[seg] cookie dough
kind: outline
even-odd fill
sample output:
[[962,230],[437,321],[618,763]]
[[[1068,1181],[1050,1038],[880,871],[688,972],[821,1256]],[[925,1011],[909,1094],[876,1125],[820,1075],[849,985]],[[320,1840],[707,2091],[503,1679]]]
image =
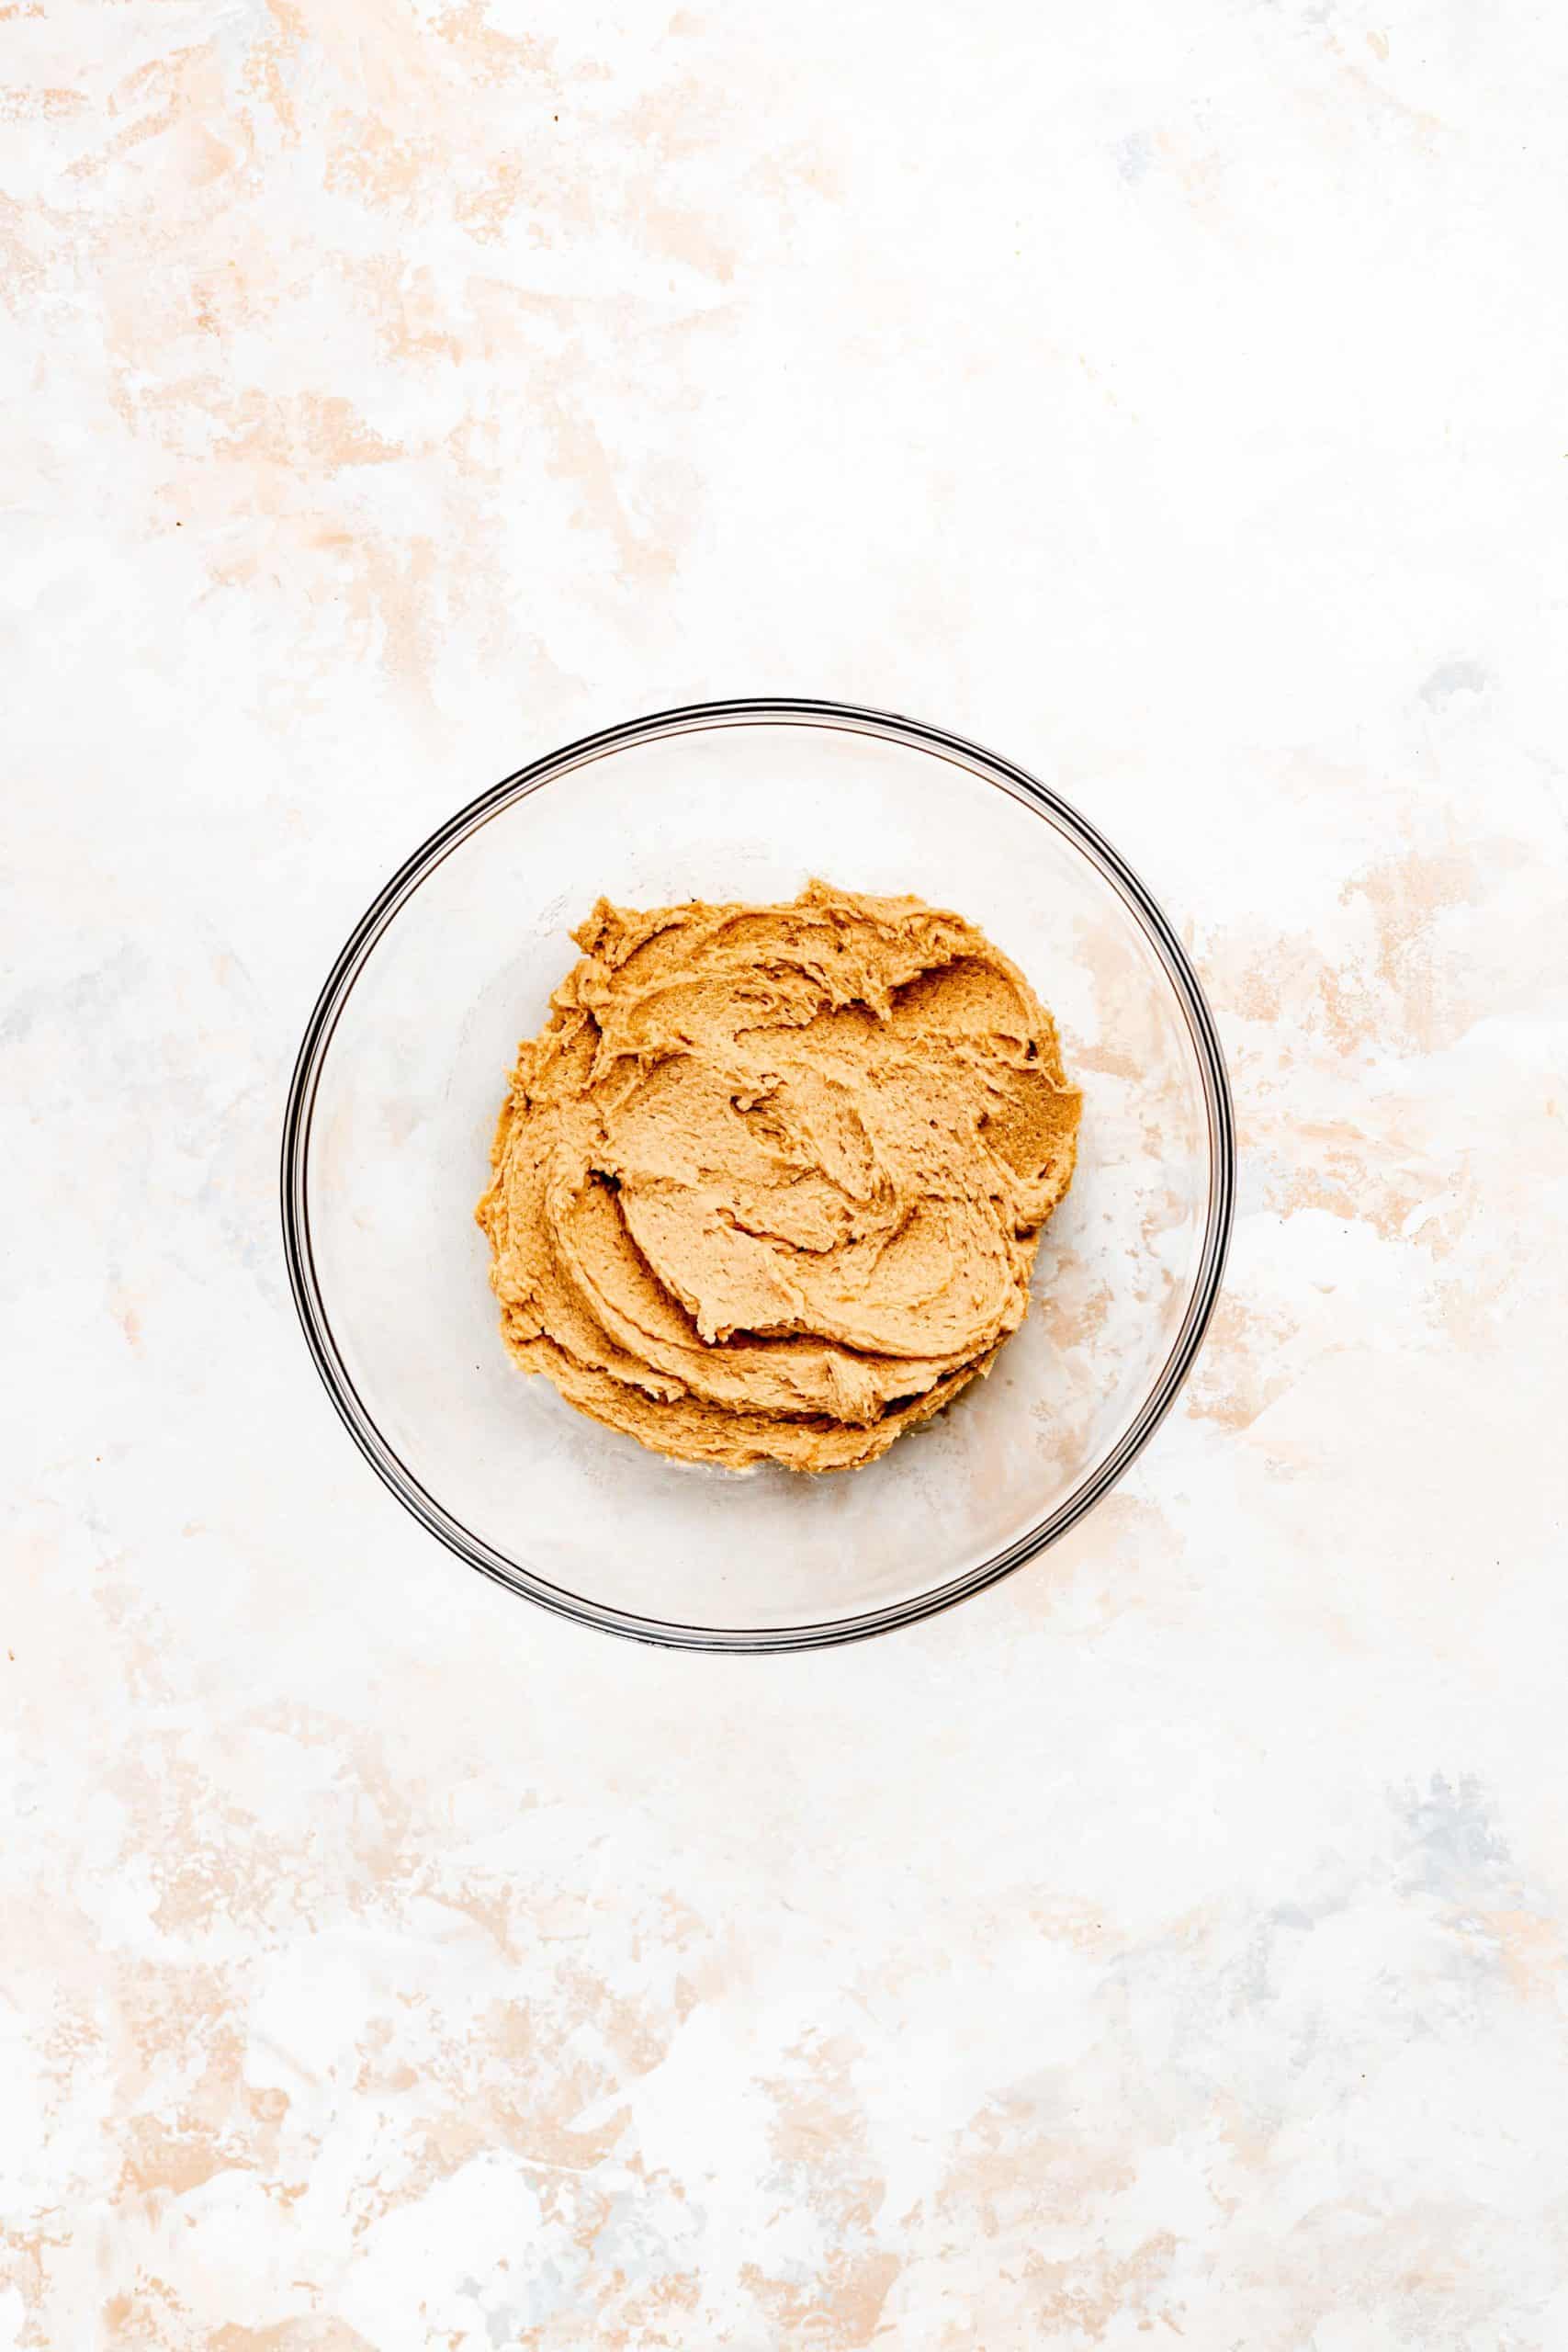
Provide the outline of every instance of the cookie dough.
[[547,1374],[571,1405],[669,1456],[739,1468],[765,1459],[812,1473],[867,1463],[985,1372],[1024,1316],[1040,1229],[1071,1182],[1081,1098],[1065,1079],[1055,1024],[1018,968],[969,923],[917,899],[856,896],[814,880],[792,904],[690,904],[637,911],[601,901],[574,937],[582,956],[556,990],[545,1029],[521,1046],[491,1151],[493,1178],[476,1212],[494,1250],[491,1274],[506,1344],[525,1370]]

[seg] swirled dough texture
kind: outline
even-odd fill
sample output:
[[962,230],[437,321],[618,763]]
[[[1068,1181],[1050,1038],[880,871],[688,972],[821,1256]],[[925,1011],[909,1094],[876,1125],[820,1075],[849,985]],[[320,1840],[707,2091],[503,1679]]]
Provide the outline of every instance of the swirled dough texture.
[[869,1462],[987,1370],[1024,1316],[1039,1231],[1072,1180],[1080,1095],[1066,1081],[1054,1023],[1019,970],[968,922],[915,899],[855,896],[816,881],[786,905],[691,904],[635,912],[601,900],[575,937],[582,956],[556,990],[544,1031],[521,1046],[492,1149],[493,1180],[476,1213],[493,1247],[491,1275],[506,1345],[527,1371],[545,1373],[573,1406],[670,1456],[737,1467],[768,1459],[811,1473]]

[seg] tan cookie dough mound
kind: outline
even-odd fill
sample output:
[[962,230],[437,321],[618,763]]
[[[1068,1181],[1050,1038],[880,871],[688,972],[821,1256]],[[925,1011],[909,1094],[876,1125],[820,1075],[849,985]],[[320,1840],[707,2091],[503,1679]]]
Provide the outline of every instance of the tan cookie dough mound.
[[1065,1080],[1055,1024],[1020,972],[973,926],[917,899],[855,896],[813,881],[794,903],[620,910],[602,899],[575,936],[582,956],[555,992],[545,1030],[521,1046],[491,1153],[493,1179],[476,1213],[494,1250],[491,1275],[508,1349],[584,1412],[673,1457],[738,1467],[767,1458],[807,1472],[852,1466],[875,1457],[985,1370],[1024,1316],[1039,1230],[1071,1182],[1081,1098]]

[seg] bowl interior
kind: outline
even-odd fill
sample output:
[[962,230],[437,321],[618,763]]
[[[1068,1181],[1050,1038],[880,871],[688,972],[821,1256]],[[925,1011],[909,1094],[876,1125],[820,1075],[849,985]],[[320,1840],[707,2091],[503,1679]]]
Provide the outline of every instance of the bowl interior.
[[[1214,1272],[1214,1091],[1168,948],[1072,821],[966,752],[854,724],[755,719],[682,725],[594,750],[475,806],[378,906],[330,987],[307,1050],[292,1159],[306,1321],[356,1435],[407,1501],[468,1555],[545,1599],[660,1637],[759,1643],[849,1634],[919,1611],[1066,1524],[1140,1439]],[[542,1023],[550,992],[576,956],[570,933],[600,893],[625,904],[790,898],[813,876],[863,892],[913,892],[974,920],[1023,968],[1059,1019],[1067,1065],[1086,1093],[1077,1177],[1041,1242],[1030,1316],[988,1377],[873,1465],[813,1480],[767,1466],[738,1474],[672,1464],[581,1418],[506,1356],[487,1278],[488,1248],[472,1217],[515,1043]]]

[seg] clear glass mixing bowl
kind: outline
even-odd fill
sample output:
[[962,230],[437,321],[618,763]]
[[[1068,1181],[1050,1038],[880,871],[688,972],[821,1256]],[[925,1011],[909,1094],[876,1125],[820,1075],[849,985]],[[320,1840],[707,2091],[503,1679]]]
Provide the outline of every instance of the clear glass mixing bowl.
[[[291,1084],[283,1135],[282,1215],[290,1280],[310,1351],[339,1414],[364,1454],[407,1509],[461,1558],[549,1609],[632,1638],[717,1650],[796,1649],[861,1637],[929,1614],[995,1580],[1053,1542],[1104,1493],[1147,1442],[1190,1365],[1216,1297],[1232,1216],[1235,1141],[1228,1088],[1211,1014],[1173,929],[1131,870],[1078,815],[1021,770],[968,742],[903,718],[827,703],[759,699],[677,709],[615,728],[543,758],[471,802],[407,861],[355,928],[312,1012]],[[575,952],[568,934],[601,893],[622,904],[786,899],[814,876],[860,892],[916,894],[975,921],[1021,966],[1058,1018],[1067,1066],[1086,1098],[1076,1182],[1041,1239],[1029,1317],[987,1377],[867,1467],[813,1478],[766,1465],[739,1473],[672,1464],[579,1415],[506,1355],[488,1281],[488,1247],[472,1216],[517,1039],[536,1032]]]

